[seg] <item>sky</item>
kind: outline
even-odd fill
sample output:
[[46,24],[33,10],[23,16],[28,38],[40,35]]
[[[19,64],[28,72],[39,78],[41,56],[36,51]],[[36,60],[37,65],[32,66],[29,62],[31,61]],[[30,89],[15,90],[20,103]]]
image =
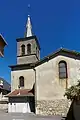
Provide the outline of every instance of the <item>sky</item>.
[[[16,63],[16,50],[17,52],[16,43],[16,38],[24,37],[25,27],[27,19],[28,14],[30,14],[32,22],[33,31],[34,35],[36,35],[39,41],[41,48],[41,58],[55,51],[61,47],[66,48],[72,50],[80,51],[80,1],[76,0],[0,0],[0,32],[8,43],[8,46],[5,47],[5,53],[4,58],[0,58],[0,77],[2,77],[9,82],[11,81],[10,75],[11,69],[10,71],[9,65],[15,65]],[[30,9],[28,9],[28,4],[30,4]]]

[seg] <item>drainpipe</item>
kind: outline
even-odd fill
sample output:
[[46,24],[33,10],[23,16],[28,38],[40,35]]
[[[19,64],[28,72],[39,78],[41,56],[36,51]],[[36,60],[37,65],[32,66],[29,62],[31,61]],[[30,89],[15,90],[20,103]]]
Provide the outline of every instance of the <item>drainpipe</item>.
[[35,86],[34,87],[35,91],[34,89],[35,101],[35,114],[36,112],[37,100],[37,94],[36,81],[36,70],[37,69],[33,68],[35,75]]

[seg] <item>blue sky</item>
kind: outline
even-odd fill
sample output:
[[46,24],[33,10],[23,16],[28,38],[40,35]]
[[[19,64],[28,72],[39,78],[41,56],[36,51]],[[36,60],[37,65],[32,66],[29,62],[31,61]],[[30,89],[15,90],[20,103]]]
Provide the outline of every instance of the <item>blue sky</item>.
[[[41,48],[41,58],[51,53],[57,49],[61,47],[73,50],[80,51],[80,1],[74,0],[1,0],[0,3],[0,32],[4,37],[8,44],[8,45],[5,49],[5,56],[4,58],[0,58],[0,76],[10,82],[10,68],[7,66],[14,64],[16,64],[16,38],[20,37],[24,37],[25,26],[27,18],[28,12],[30,12],[31,17],[33,26],[33,30],[34,34],[38,37]],[[32,5],[31,6],[30,10],[28,10],[28,4]]]

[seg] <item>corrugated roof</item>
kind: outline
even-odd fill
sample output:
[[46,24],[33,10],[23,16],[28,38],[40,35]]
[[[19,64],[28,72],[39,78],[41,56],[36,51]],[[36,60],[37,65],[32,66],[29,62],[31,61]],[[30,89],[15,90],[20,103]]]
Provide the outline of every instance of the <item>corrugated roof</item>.
[[0,80],[4,81],[3,82],[3,86],[1,87],[0,88],[10,91],[11,91],[11,86],[7,81],[0,77]]

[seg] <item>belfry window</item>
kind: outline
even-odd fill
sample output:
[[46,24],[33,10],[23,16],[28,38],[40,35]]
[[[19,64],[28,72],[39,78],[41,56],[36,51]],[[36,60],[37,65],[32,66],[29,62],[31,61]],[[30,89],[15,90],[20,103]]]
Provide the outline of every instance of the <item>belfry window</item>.
[[24,87],[24,78],[25,77],[21,76],[19,78],[19,87]]
[[62,79],[69,77],[67,75],[67,63],[64,61],[60,61],[59,64],[59,78]]
[[25,45],[22,45],[21,48],[22,55],[25,55]]
[[27,53],[28,55],[31,54],[31,44],[28,44],[27,47]]

